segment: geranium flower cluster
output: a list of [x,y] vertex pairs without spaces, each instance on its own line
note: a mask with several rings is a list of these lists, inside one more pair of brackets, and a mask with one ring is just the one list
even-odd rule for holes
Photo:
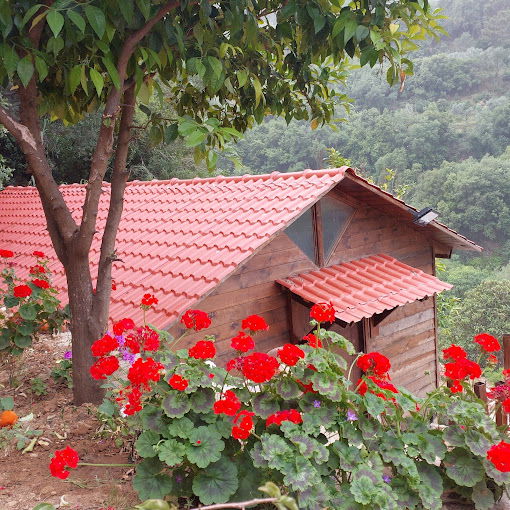
[[487,458],[494,466],[498,470],[502,472],[510,472],[510,443],[504,442],[506,441],[502,441],[497,444],[492,446],[487,452]]
[[317,303],[312,306],[310,312],[310,317],[320,323],[325,322],[335,322],[335,311],[333,305],[330,303]]
[[279,426],[285,421],[289,421],[293,423],[298,424],[302,423],[302,415],[298,410],[294,409],[285,410],[279,411],[269,416],[266,420],[266,428],[273,424]]
[[[458,345],[452,344],[451,346],[443,350],[443,358],[446,360],[453,360],[445,364],[445,376],[450,380],[449,385],[451,393],[459,393],[463,391],[462,381],[468,377],[473,380],[481,376],[482,372],[481,367],[475,362],[468,359],[466,351]],[[492,349],[493,345],[486,344]]]
[[[383,391],[380,392],[369,387],[366,380],[360,379],[357,384],[357,390],[360,395],[365,395],[368,391],[385,400],[388,400],[387,393],[383,392],[399,393],[397,389],[390,381],[389,371],[391,368],[390,360],[385,356],[378,352],[370,352],[359,357],[356,361],[356,365],[365,373],[366,379],[370,381]],[[389,400],[395,400],[391,396]]]
[[77,452],[73,449],[68,446],[61,450],[57,450],[51,460],[49,465],[50,471],[52,476],[62,479],[66,479],[70,474],[69,468],[77,468],[79,461],[79,456]]

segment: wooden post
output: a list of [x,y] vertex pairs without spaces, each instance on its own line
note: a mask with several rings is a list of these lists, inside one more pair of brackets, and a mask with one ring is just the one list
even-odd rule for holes
[[505,370],[510,369],[510,334],[504,334],[502,338],[503,347],[504,367]]
[[476,382],[474,386],[474,391],[477,397],[484,402],[486,409],[488,400],[487,397],[487,392],[486,383],[484,382]]

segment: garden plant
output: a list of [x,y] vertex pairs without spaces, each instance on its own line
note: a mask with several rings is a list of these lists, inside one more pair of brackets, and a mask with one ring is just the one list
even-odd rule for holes
[[[218,359],[214,338],[206,334],[212,320],[201,310],[188,310],[181,319],[188,331],[204,331],[204,338],[188,348],[145,323],[138,328],[129,317],[114,323],[113,330],[91,345],[96,361],[89,372],[107,388],[107,398],[101,406],[102,413],[123,418],[137,436],[135,447],[140,458],[132,484],[142,500],[166,500],[180,508],[249,500],[259,497],[258,487],[269,480],[281,488],[283,494],[296,499],[299,508],[364,509],[441,509],[444,496],[454,494],[474,503],[477,510],[491,509],[510,484],[510,445],[504,430],[498,428],[473,390],[473,383],[483,375],[479,364],[467,358],[465,350],[455,344],[443,351],[446,379],[450,381],[421,398],[391,384],[391,361],[378,352],[356,353],[351,343],[326,327],[334,320],[334,309],[325,303],[311,307],[311,323],[316,329],[304,338],[304,345],[284,344],[275,355],[255,351],[256,333],[269,327],[261,316],[249,316],[241,322],[239,333],[231,340],[232,356],[224,368]],[[64,479],[80,464],[78,446],[57,451],[50,464],[51,475]],[[482,357],[491,357],[500,347],[498,339],[484,333],[474,338]],[[505,409],[510,411],[510,400],[504,388],[491,395]],[[148,311],[157,298],[146,294],[141,308]],[[349,381],[354,365],[363,371],[359,381]],[[353,356],[354,361],[348,366],[341,351]]]

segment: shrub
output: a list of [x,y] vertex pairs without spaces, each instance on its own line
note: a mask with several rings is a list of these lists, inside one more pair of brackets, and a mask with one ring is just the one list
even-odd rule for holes
[[[120,406],[102,405],[112,415],[118,412],[140,433],[134,445],[141,459],[132,483],[142,499],[171,498],[186,507],[255,498],[259,484],[270,479],[298,500],[299,508],[372,509],[441,509],[443,493],[454,492],[474,502],[477,509],[490,509],[510,483],[510,475],[502,460],[508,445],[474,393],[472,384],[481,374],[480,366],[467,358],[465,351],[454,346],[445,352],[447,376],[451,379],[451,389],[443,385],[421,400],[390,382],[390,361],[379,353],[359,354],[354,361],[365,374],[355,385],[350,382],[351,369],[340,354],[341,349],[355,355],[353,346],[343,337],[322,327],[318,320],[330,320],[330,311],[326,305],[314,309],[315,334],[307,335],[307,345],[283,345],[275,357],[265,353],[252,352],[255,330],[245,330],[232,339],[237,352],[224,368],[215,365],[216,348],[213,337],[207,336],[188,349],[175,349],[180,340],[171,342],[167,336],[147,326],[137,328],[129,318],[114,324],[115,336],[106,335],[91,347],[98,359],[90,372],[96,379],[105,379],[111,400]],[[204,313],[196,310],[186,313],[184,323],[193,330],[205,329],[210,324]],[[242,325],[262,330],[267,326],[263,320],[251,318]],[[491,353],[495,342],[482,336],[478,343]]]

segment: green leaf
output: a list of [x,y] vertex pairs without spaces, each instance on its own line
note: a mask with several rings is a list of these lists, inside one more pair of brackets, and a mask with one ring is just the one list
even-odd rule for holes
[[146,20],[150,17],[150,9],[151,3],[146,0],[136,0],[136,3],[140,11]]
[[41,4],[35,4],[27,10],[24,16],[21,24],[21,28],[23,28],[27,23],[41,7],[45,7]]
[[32,344],[32,338],[29,336],[24,336],[16,335],[14,338],[14,344],[19,347],[23,349],[30,347]]
[[139,436],[135,443],[136,450],[141,457],[151,458],[156,456],[157,452],[155,448],[156,444],[160,441],[161,438],[159,434],[150,430],[146,430]]
[[111,400],[105,398],[100,406],[98,407],[98,411],[104,415],[111,417],[114,415],[117,408],[116,407]]
[[14,401],[12,397],[2,397],[4,398],[0,398],[0,409],[3,410],[12,410],[14,407]]
[[134,8],[133,1],[131,0],[119,0],[117,3],[124,18],[128,24],[131,24],[133,20],[134,12]]
[[495,504],[495,500],[493,492],[488,488],[486,482],[483,480],[476,484],[473,488],[472,499],[475,505],[476,510],[490,510],[494,508]]
[[342,394],[341,387],[339,383],[339,376],[333,373],[329,372],[318,372],[313,373],[310,378],[310,380],[313,384],[313,388],[317,391],[322,395],[329,397],[332,401],[338,402],[342,400]]
[[20,307],[18,311],[20,315],[23,319],[31,321],[36,319],[37,315],[37,309],[34,304],[29,303],[25,303]]
[[225,446],[218,431],[214,427],[200,426],[192,431],[189,438],[190,444],[187,446],[186,453],[188,460],[200,468],[204,468],[217,461],[221,458],[221,452],[224,450]]
[[164,139],[165,143],[170,143],[174,141],[178,136],[178,125],[179,124],[175,123],[166,127],[164,131]]
[[55,37],[57,37],[61,31],[64,25],[64,18],[61,13],[54,9],[50,9],[47,13],[46,20]]
[[183,439],[187,439],[189,438],[194,426],[193,422],[187,417],[177,419],[173,419],[167,428],[166,432],[169,436],[178,437]]
[[284,475],[284,483],[296,491],[301,491],[316,484],[320,484],[321,480],[317,472],[310,461],[299,455],[295,455],[285,463],[280,470]]
[[423,433],[418,435],[419,441],[417,445],[421,455],[429,464],[435,464],[439,458],[441,461],[444,457],[447,449],[441,437],[435,435],[430,433]]
[[202,504],[206,505],[224,503],[228,501],[233,494],[237,491],[238,485],[238,474],[236,465],[228,459],[221,459],[196,475],[193,481],[193,493],[198,496]]
[[30,54],[25,56],[25,57],[18,61],[16,69],[19,77],[24,87],[26,87],[32,77],[34,72],[34,68]]
[[166,415],[171,418],[179,418],[183,417],[186,413],[190,411],[191,407],[191,403],[189,398],[186,394],[181,392],[176,391],[171,393],[164,398],[162,402],[162,407]]
[[358,27],[358,25],[356,21],[351,19],[346,22],[344,29],[344,44],[346,44],[355,34]]
[[205,142],[206,138],[207,140],[208,133],[207,131],[199,128],[198,128],[188,136],[185,137],[185,140],[186,146],[191,147],[195,147]]
[[84,19],[77,11],[73,10],[67,10],[67,15],[72,22],[77,26],[79,30],[83,33],[85,32],[86,24],[85,20]]
[[338,458],[339,466],[342,470],[347,471],[352,471],[362,464],[361,450],[354,446],[350,446],[343,442],[339,441],[335,441],[332,445],[332,450],[338,454]]
[[238,80],[238,84],[240,88],[245,87],[243,86],[247,83],[248,75],[248,71],[246,70],[239,70],[235,72]]
[[461,486],[472,487],[480,481],[484,475],[484,469],[479,459],[471,457],[467,451],[456,447],[452,452],[448,452],[445,458],[444,463],[446,467],[446,474],[454,481]]
[[440,470],[435,466],[421,462],[417,466],[418,472],[422,483],[419,486],[418,490],[420,498],[425,508],[433,510],[441,510],[442,506],[443,482]]
[[262,87],[260,82],[257,77],[253,76],[251,80],[255,93],[255,106],[256,108],[259,104],[262,97]]
[[82,66],[80,65],[75,65],[70,71],[68,76],[70,93],[73,94],[80,83],[81,81],[82,70]]
[[369,35],[370,31],[368,27],[364,25],[359,25],[356,30],[355,35],[355,36],[358,41],[362,41],[363,40]]
[[104,80],[101,74],[93,68],[91,68],[90,71],[90,76],[94,85],[96,89],[97,95],[100,96],[104,85]]
[[182,463],[186,452],[186,445],[180,442],[175,439],[168,439],[161,443],[157,447],[157,452],[159,459],[170,467],[173,467],[177,465]]
[[443,433],[443,438],[448,446],[465,446],[465,433],[457,424],[452,424],[445,429]]
[[45,61],[39,56],[35,56],[35,66],[38,74],[39,80],[39,81],[43,81],[47,76],[48,74],[48,67]]
[[466,431],[465,436],[465,442],[471,452],[478,456],[485,457],[489,448],[491,447],[491,444],[487,438],[482,434],[476,430],[472,429]]
[[0,47],[0,54],[1,54],[4,66],[8,75],[11,77],[15,71],[16,71],[19,59],[17,52],[10,46],[4,43]]
[[277,392],[283,399],[288,400],[298,397],[301,393],[300,387],[298,385],[295,381],[288,377],[286,377],[281,379],[276,383],[275,388]]
[[160,473],[164,466],[158,459],[146,459],[136,466],[136,473],[133,479],[133,487],[137,492],[141,500],[154,499],[159,499],[163,498],[172,492],[173,486],[172,479],[166,475]]
[[253,411],[259,416],[266,419],[271,415],[275,413],[280,410],[280,405],[278,399],[274,396],[269,393],[259,393],[253,400]]
[[210,412],[214,404],[215,400],[215,395],[213,390],[209,388],[201,388],[192,394],[191,399],[191,405],[194,412],[201,413],[206,413]]
[[55,506],[49,503],[39,503],[32,509],[35,510],[56,510]]
[[30,322],[21,322],[16,328],[17,333],[18,333],[22,336],[31,336],[33,333],[36,327],[34,323]]
[[220,60],[215,57],[209,56],[208,55],[207,60],[207,61],[215,77],[218,78],[221,76],[223,69],[223,65]]
[[385,404],[383,399],[369,392],[364,395],[364,400],[366,407],[367,411],[372,417],[377,418],[385,409]]
[[170,505],[165,501],[161,499],[150,499],[143,502],[143,504],[136,505],[135,509],[140,510],[174,510],[175,506],[170,507]]
[[120,90],[121,86],[120,82],[120,78],[117,70],[113,63],[110,59],[106,57],[102,57],[102,60],[106,68],[111,79],[113,84],[117,90]]
[[97,35],[100,40],[103,36],[105,31],[106,25],[106,19],[104,14],[102,10],[97,7],[90,5],[86,5],[84,8],[85,14],[88,21],[94,31]]

